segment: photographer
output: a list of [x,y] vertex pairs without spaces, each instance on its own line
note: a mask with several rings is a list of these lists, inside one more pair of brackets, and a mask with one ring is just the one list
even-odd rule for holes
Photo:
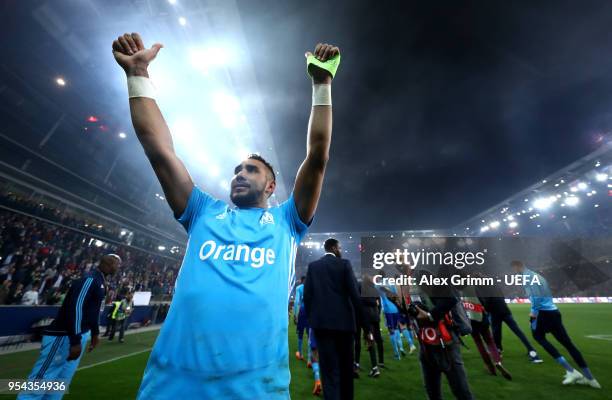
[[[419,358],[428,399],[433,400],[442,400],[441,385],[441,374],[445,375],[452,392],[456,399],[463,400],[471,400],[473,397],[468,384],[463,362],[460,351],[460,342],[454,328],[451,311],[458,303],[458,299],[450,287],[436,286],[420,286],[420,301],[414,301],[407,306],[407,313],[417,321],[418,331],[417,337],[420,343],[420,351]],[[429,271],[421,273],[431,274]]]

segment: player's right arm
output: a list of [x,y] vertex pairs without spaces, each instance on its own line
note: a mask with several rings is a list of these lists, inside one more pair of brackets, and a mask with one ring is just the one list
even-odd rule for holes
[[[132,122],[138,138],[148,158],[161,185],[169,205],[177,217],[183,214],[194,185],[192,180],[186,168],[175,152],[170,131],[154,99],[146,97],[131,97],[129,101]],[[113,54],[117,62],[126,72],[127,77],[138,76],[148,78],[148,65],[156,56],[162,46],[161,44],[155,44],[150,48],[146,49],[138,33],[126,34],[113,41]]]

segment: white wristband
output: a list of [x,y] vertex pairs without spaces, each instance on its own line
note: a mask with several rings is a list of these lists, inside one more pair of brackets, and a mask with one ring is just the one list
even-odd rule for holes
[[129,98],[141,97],[145,97],[150,98],[155,100],[155,88],[153,84],[150,79],[145,77],[139,76],[130,76],[127,78],[128,88],[128,92]]
[[327,106],[332,106],[331,95],[331,84],[313,84],[312,103],[313,106],[318,106],[322,105]]

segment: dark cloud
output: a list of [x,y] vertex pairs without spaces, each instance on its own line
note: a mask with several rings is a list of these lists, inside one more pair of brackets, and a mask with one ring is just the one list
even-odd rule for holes
[[[319,41],[334,43],[342,48],[343,61],[333,89],[334,107],[334,137],[326,181],[313,231],[387,230],[449,227],[476,214],[595,149],[595,136],[612,131],[612,3],[605,1],[580,2],[567,0],[537,2],[519,1],[320,1],[238,0],[237,5],[280,163],[281,177],[289,187],[305,152],[305,137],[310,105],[310,90],[302,54]],[[123,78],[110,59],[108,31],[119,33],[154,24],[162,37],[183,40],[183,32],[177,29],[172,7],[162,1],[147,4],[119,1],[77,3],[79,2],[7,2],[0,7],[0,21],[8,34],[0,36],[1,64],[0,91],[2,123],[7,131],[18,125],[20,142],[99,183],[117,155],[117,144],[81,134],[83,117],[95,111],[114,128],[129,126],[127,104],[112,87],[123,85]],[[152,172],[135,140],[128,140],[124,155],[119,158],[117,172],[106,186],[133,202],[156,187]],[[214,32],[214,22],[205,18],[215,10],[214,2],[184,0],[181,4],[193,19],[211,22],[202,32]],[[49,78],[60,73],[69,76],[72,90],[60,95]],[[52,140],[40,150],[39,142],[63,113],[68,116]],[[182,51],[180,47],[166,50],[169,55]]]
[[[264,4],[239,2],[253,55],[274,56],[275,63],[261,63],[257,74],[263,91],[297,93],[307,91],[300,54],[319,40],[337,43],[343,50],[343,64],[334,86],[334,136],[330,163],[314,231],[373,230],[449,227],[481,211],[593,150],[595,132],[610,131],[612,98],[611,66],[612,4],[604,2],[577,3],[570,1],[540,2],[349,2],[268,2]],[[273,134],[278,135],[277,149],[284,171],[294,171],[305,151],[297,138],[305,132],[309,97],[305,94],[301,105],[267,110]]]

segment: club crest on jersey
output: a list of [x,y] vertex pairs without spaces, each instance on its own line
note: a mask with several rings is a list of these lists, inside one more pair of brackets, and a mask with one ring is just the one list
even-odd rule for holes
[[266,211],[262,216],[259,221],[261,226],[268,224],[274,224],[274,220],[273,216],[270,212]]

